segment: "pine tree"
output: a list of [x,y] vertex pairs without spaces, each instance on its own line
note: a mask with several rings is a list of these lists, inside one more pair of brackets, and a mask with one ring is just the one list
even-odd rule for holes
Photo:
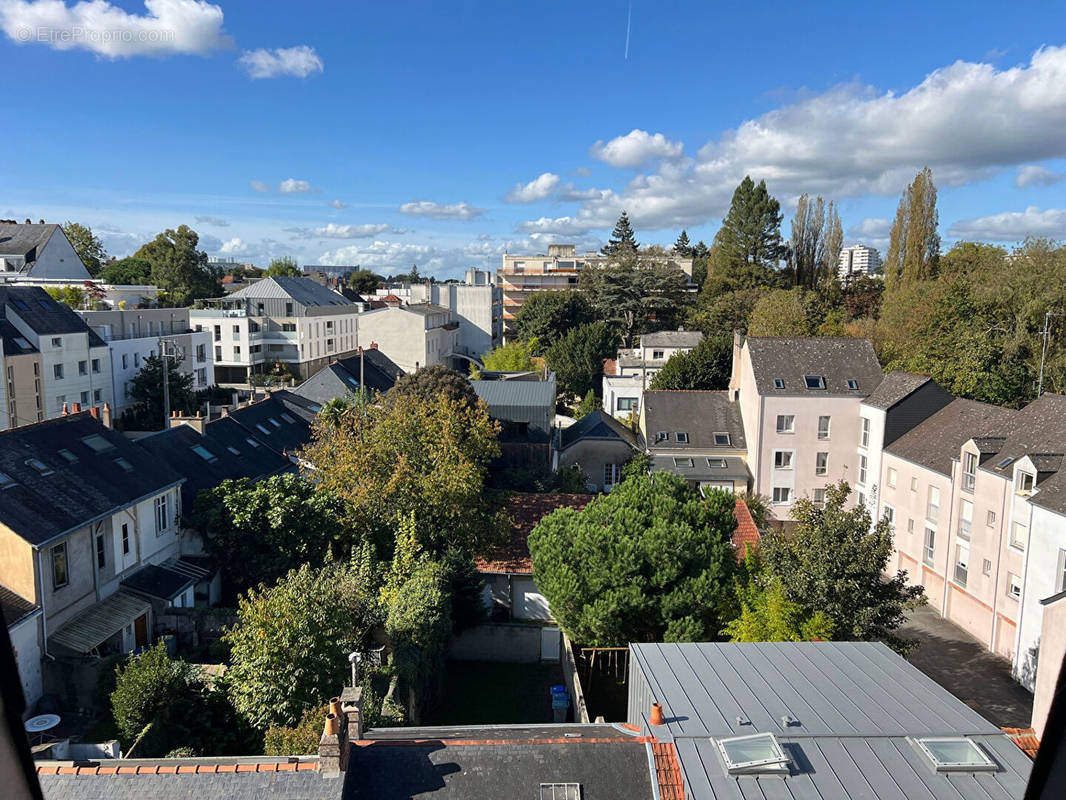
[[623,210],[615,226],[609,241],[601,250],[604,255],[616,257],[635,256],[639,249],[639,245],[635,239],[635,235],[626,211]]
[[775,283],[775,274],[779,261],[785,257],[788,248],[781,241],[780,226],[783,218],[778,201],[768,193],[764,180],[756,184],[747,175],[734,192],[730,209],[712,245],[708,281],[708,286],[714,291],[756,287]]
[[917,175],[913,181],[902,194],[890,235],[890,242],[884,265],[886,288],[890,290],[919,281],[934,277],[939,256],[940,240],[938,230],[938,213],[936,207],[937,191],[929,168],[925,167]]
[[686,230],[682,230],[673,247],[673,250],[681,257],[693,257],[693,248],[690,243]]

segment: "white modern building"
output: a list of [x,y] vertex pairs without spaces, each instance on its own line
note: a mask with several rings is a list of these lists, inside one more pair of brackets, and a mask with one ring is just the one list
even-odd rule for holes
[[842,249],[838,265],[838,274],[841,281],[845,283],[854,278],[865,276],[871,276],[882,272],[882,260],[877,249],[861,244],[857,244]]
[[269,372],[279,363],[299,378],[306,379],[333,360],[353,355],[358,347],[358,307],[342,296],[308,278],[271,278],[260,280],[223,298],[208,301],[212,307],[190,310],[190,323],[194,329],[209,331],[211,335],[216,379],[222,383],[245,383],[255,374]]
[[462,359],[455,357],[463,352],[459,349],[459,324],[451,310],[439,305],[421,303],[412,305],[392,306],[370,310],[358,315],[360,344],[365,347],[376,347],[405,372],[412,373],[423,367],[439,364],[463,369]]
[[[492,283],[492,273],[471,268],[466,274],[464,283],[446,283],[428,282],[421,284],[413,284],[409,287],[408,300],[411,304],[426,303],[448,308],[459,326],[458,348],[461,353],[477,358],[501,344],[503,332],[502,290]],[[384,292],[396,294],[396,289]]]
[[641,396],[656,375],[673,355],[692,351],[704,337],[700,331],[671,330],[652,332],[642,335],[637,347],[618,350],[616,359],[605,362],[602,384],[603,409],[616,418],[635,418],[639,415]]

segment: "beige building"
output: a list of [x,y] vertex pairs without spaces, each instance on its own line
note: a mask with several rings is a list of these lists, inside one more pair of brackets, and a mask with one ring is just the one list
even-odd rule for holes
[[405,372],[412,373],[423,367],[441,364],[463,368],[459,343],[459,324],[448,308],[426,303],[372,309],[358,316],[361,346],[376,347]]
[[[501,268],[497,271],[496,281],[502,292],[504,331],[505,338],[513,333],[513,320],[527,297],[535,292],[568,290],[576,288],[580,271],[587,268],[604,268],[609,262],[609,257],[597,252],[576,253],[576,245],[566,244],[549,245],[547,254],[519,255],[503,253]],[[682,271],[691,278],[693,259],[670,254],[657,260]]]

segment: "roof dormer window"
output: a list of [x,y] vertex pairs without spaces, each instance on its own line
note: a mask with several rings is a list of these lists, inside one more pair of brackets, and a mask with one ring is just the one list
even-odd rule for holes
[[52,474],[52,470],[48,466],[38,459],[34,458],[30,458],[24,462],[26,465],[31,467],[38,472],[41,476]]
[[849,390],[854,391],[858,390],[858,384],[856,380],[850,378],[846,380],[846,385]]
[[785,387],[784,380],[780,378],[773,378],[773,384],[775,389],[784,389]]
[[804,376],[804,380],[807,390],[825,390],[825,382],[823,376],[819,375],[809,374]]

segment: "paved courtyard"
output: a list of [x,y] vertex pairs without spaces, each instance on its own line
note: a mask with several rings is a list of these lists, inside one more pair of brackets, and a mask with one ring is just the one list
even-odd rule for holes
[[911,613],[908,620],[897,632],[904,638],[918,640],[921,644],[908,656],[909,661],[997,726],[1026,728],[1030,726],[1033,696],[1010,676],[1010,662],[989,652],[977,641],[955,624],[941,617],[929,607],[922,607]]

